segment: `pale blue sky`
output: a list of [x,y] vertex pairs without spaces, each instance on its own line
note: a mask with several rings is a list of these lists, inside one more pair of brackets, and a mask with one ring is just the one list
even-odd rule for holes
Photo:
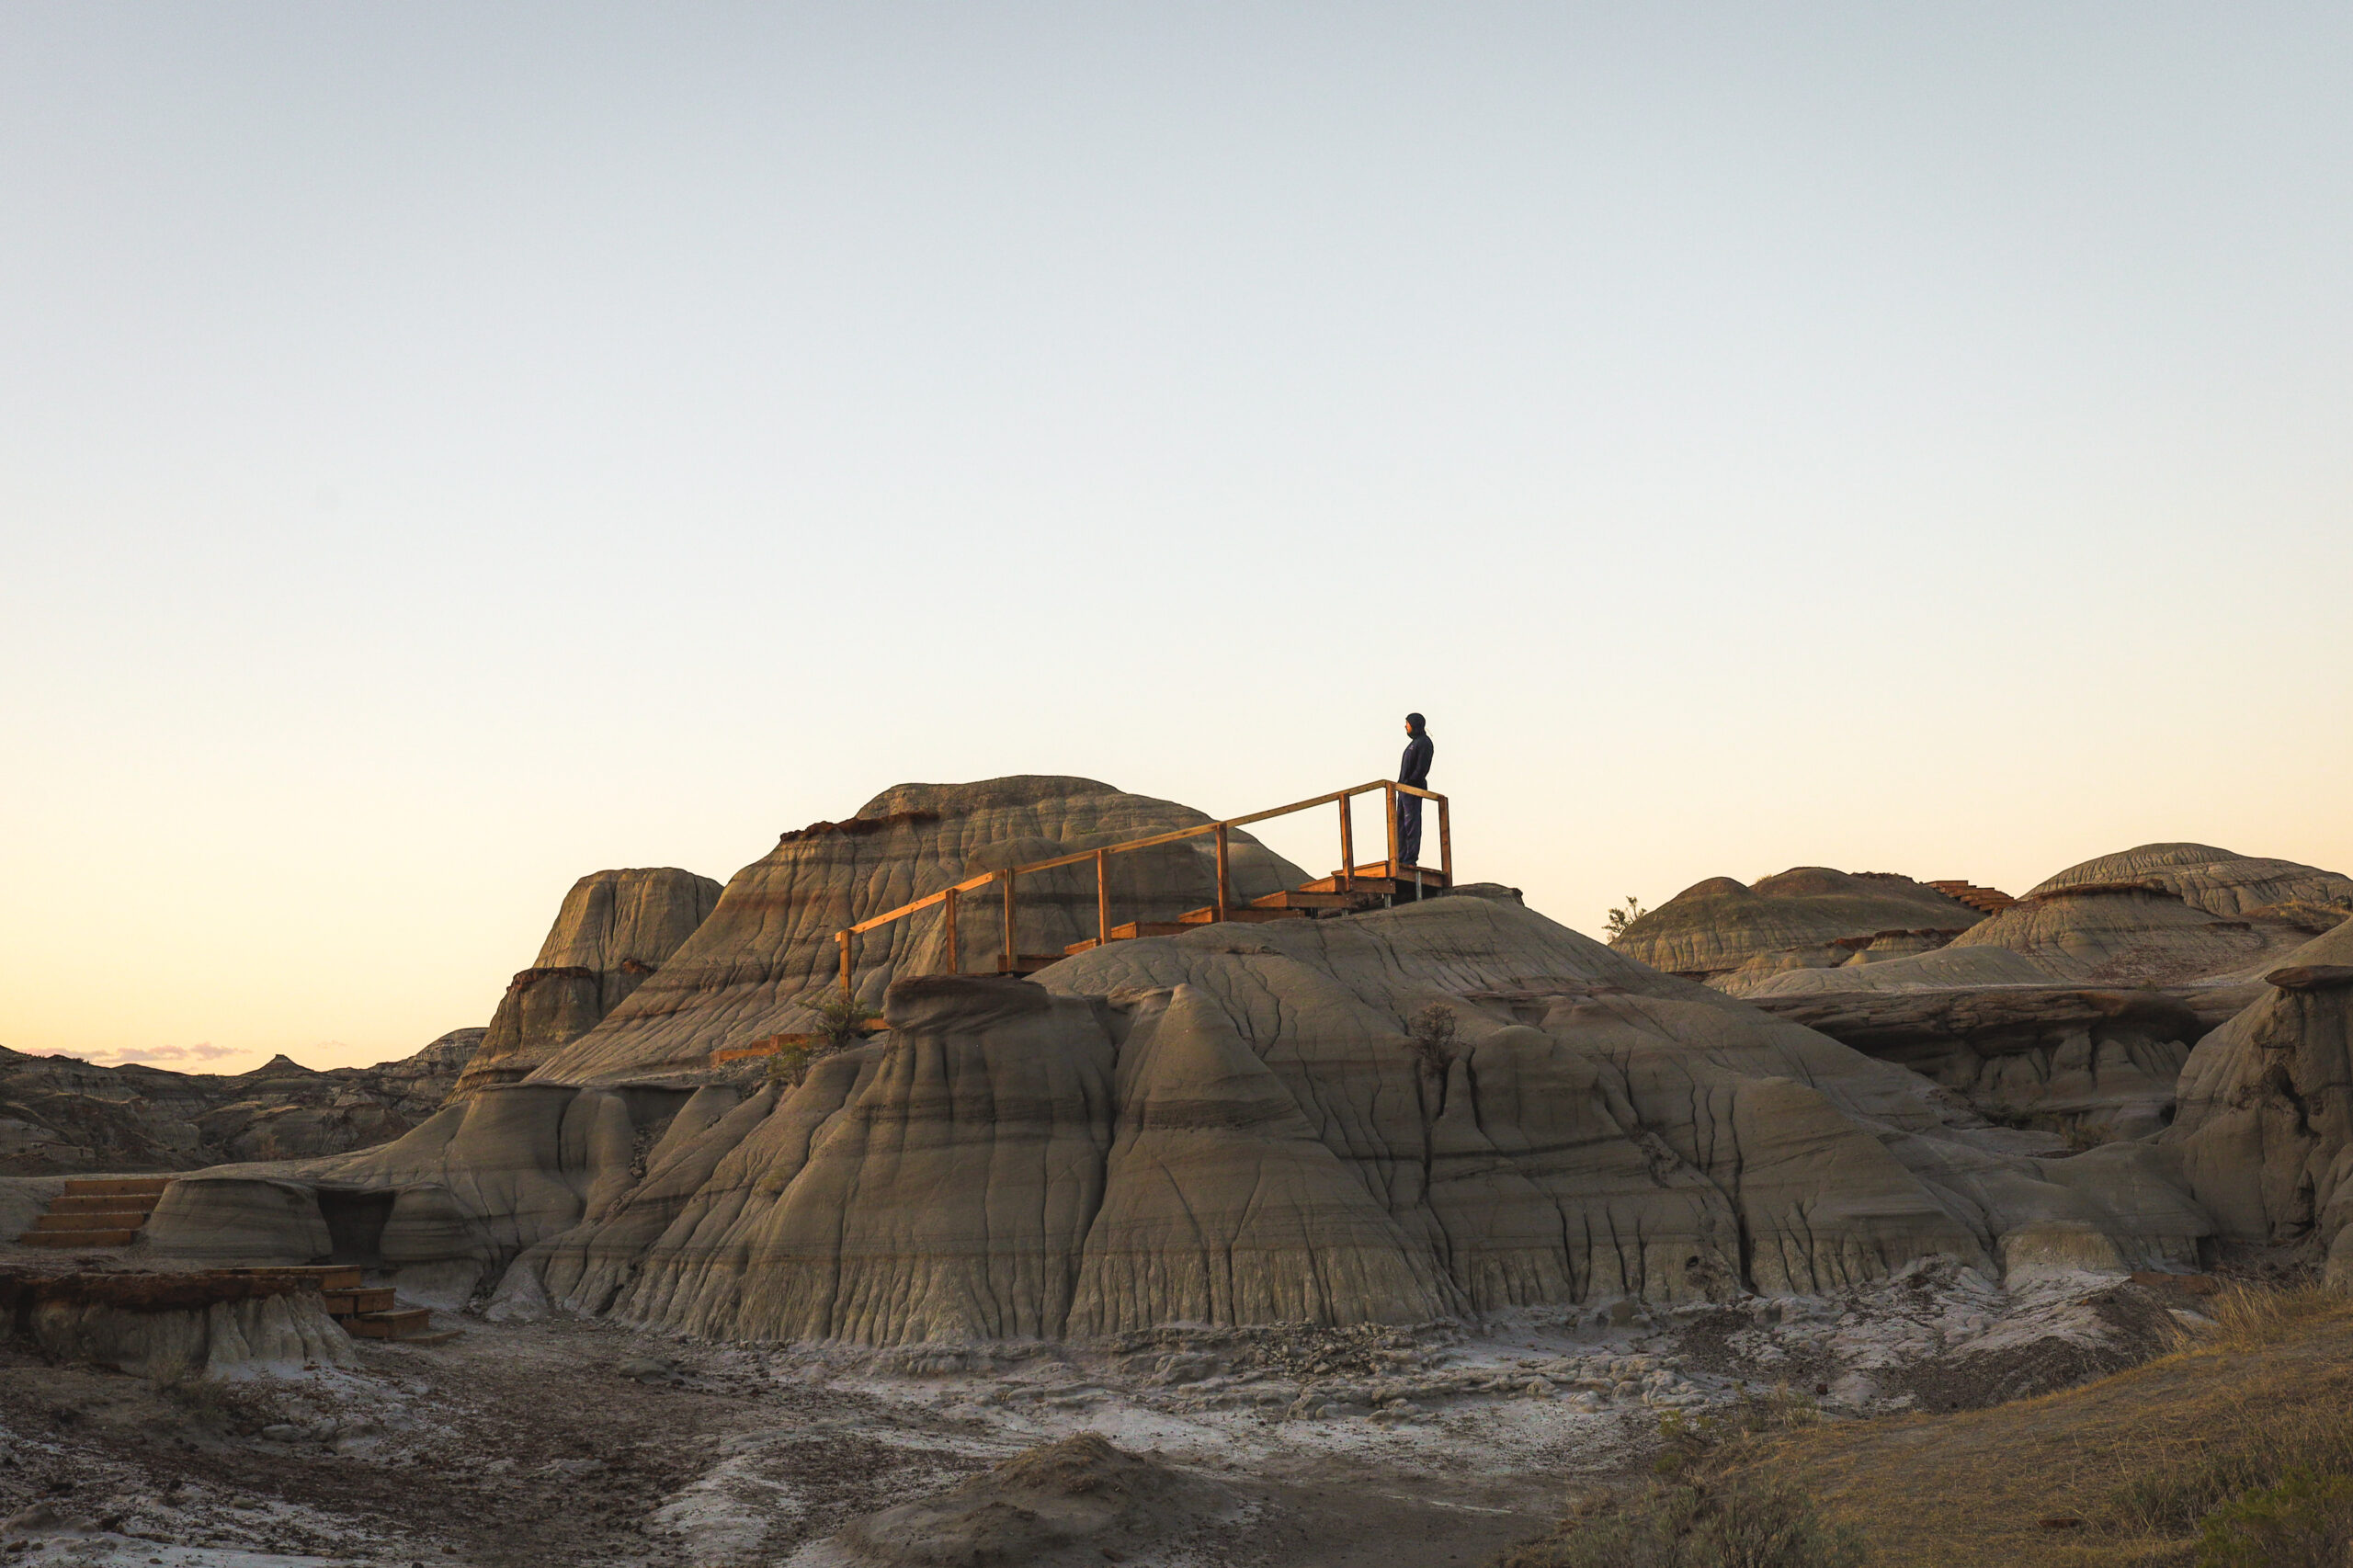
[[612,864],[680,864],[722,879],[792,828],[902,780],[1066,771],[1233,813],[1387,771],[1405,708],[1429,713],[1464,868],[1590,931],[1614,899],[1813,862],[2023,886],[2080,858],[2176,837],[2353,869],[2353,733],[2343,697],[2353,570],[2353,14],[2341,6],[54,6],[6,2],[0,8],[0,703],[7,737],[0,858],[0,1043],[22,1050],[374,1061],[486,1016],[575,875]]

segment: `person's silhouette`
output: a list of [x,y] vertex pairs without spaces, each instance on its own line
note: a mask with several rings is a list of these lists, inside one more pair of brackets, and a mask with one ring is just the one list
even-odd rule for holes
[[[1405,716],[1404,726],[1409,739],[1401,761],[1397,782],[1427,790],[1434,746],[1427,733],[1425,716],[1415,711]],[[1422,799],[1400,792],[1396,797],[1398,857],[1402,865],[1417,865],[1421,832]]]

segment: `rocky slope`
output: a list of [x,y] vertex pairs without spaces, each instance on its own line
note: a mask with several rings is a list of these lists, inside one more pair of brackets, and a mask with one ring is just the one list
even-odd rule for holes
[[461,1097],[494,1084],[518,1081],[608,1016],[680,948],[711,914],[722,891],[717,881],[676,868],[608,869],[584,877],[570,890],[532,967],[517,973],[498,1004],[482,1045],[457,1087]]
[[504,1275],[501,1301],[540,1302],[718,1338],[904,1340],[1113,1334],[1165,1323],[1404,1322],[1547,1303],[1824,1290],[1879,1278],[1927,1253],[2023,1278],[2042,1268],[2185,1260],[2210,1227],[2158,1149],[2123,1144],[2054,1165],[2013,1153],[2019,1134],[1991,1127],[1922,1078],[1706,988],[1657,973],[1522,908],[1504,889],[1342,918],[1205,929],[1081,953],[1029,983],[943,976],[900,980],[885,994],[888,1034],[755,1093],[530,1082],[491,1089],[381,1149],[306,1164],[219,1169],[176,1184],[149,1226],[157,1251],[188,1257],[311,1256],[327,1207],[381,1192],[377,1252],[404,1285],[457,1298]]
[[484,1033],[478,1028],[452,1031],[409,1058],[369,1067],[312,1071],[282,1056],[244,1074],[185,1074],[141,1064],[108,1068],[61,1056],[30,1056],[0,1048],[0,1175],[32,1176],[77,1173],[188,1170],[225,1162],[292,1158],[339,1153],[389,1141],[427,1119],[445,1100]]
[[[836,983],[835,930],[982,872],[1210,822],[1195,810],[1077,778],[1021,776],[966,784],[904,784],[881,793],[844,822],[822,822],[783,835],[774,851],[734,875],[705,922],[600,1023],[546,1060],[532,1075],[561,1083],[704,1074],[714,1049],[816,1027],[801,999]],[[1206,837],[1111,858],[1112,920],[1167,920],[1214,900],[1213,853]],[[1017,915],[1021,950],[1051,955],[1096,932],[1092,868],[1081,865],[1021,879]],[[857,992],[874,1006],[895,973],[942,968],[941,918],[936,910],[864,937],[857,947]],[[1239,833],[1233,835],[1230,876],[1235,896],[1247,899],[1302,881],[1308,875]],[[965,970],[994,970],[1001,920],[996,900],[984,892],[966,906],[959,953]]]

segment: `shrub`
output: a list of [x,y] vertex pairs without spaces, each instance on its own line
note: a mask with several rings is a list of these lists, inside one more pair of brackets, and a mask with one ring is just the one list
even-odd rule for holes
[[1413,1020],[1405,1047],[1426,1075],[1442,1082],[1458,1053],[1456,1044],[1458,1022],[1454,1009],[1443,1004],[1433,1004],[1421,1010]]
[[2247,1493],[2205,1517],[2197,1568],[2344,1568],[2353,1549],[2353,1479],[2343,1475],[2318,1476],[2300,1468],[2274,1486]]
[[1624,936],[1633,924],[1649,913],[1633,895],[1628,895],[1621,905],[1610,907],[1606,915],[1607,939],[1612,944]]
[[1706,1465],[1719,1468],[1739,1462],[1757,1437],[1812,1425],[1821,1417],[1815,1400],[1792,1391],[1785,1381],[1763,1395],[1743,1389],[1735,1404],[1694,1417],[1674,1409],[1663,1414],[1658,1426],[1664,1448],[1653,1466],[1663,1476],[1680,1476]]
[[870,1020],[870,1010],[851,997],[828,988],[824,1000],[803,1003],[818,1018],[818,1027],[810,1037],[783,1042],[768,1061],[767,1076],[798,1086],[804,1079],[813,1062],[855,1045],[866,1037]]

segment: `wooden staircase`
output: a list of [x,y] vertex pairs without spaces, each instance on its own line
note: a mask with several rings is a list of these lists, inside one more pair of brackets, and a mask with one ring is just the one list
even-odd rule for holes
[[[1391,780],[1377,780],[1282,806],[987,871],[837,930],[840,988],[845,1000],[854,997],[854,945],[860,936],[938,907],[941,912],[943,974],[968,972],[960,960],[960,900],[995,885],[1002,904],[995,972],[1024,976],[1107,942],[1171,935],[1219,922],[1255,923],[1348,912],[1449,891],[1452,867],[1449,803],[1445,795]],[[1231,835],[1250,824],[1336,804],[1342,869],[1330,876],[1243,903],[1229,897]],[[1217,896],[1215,904],[1184,913],[1173,921],[1111,922],[1110,857],[1205,836],[1213,839]],[[1052,954],[1026,953],[1017,949],[1017,880],[1022,876],[1092,862],[1097,935]],[[1397,802],[1407,796],[1435,804],[1439,866],[1434,869],[1401,862]],[[1356,796],[1381,795],[1390,858],[1365,865],[1357,864],[1350,809]]]
[[393,1288],[363,1286],[363,1269],[358,1266],[244,1267],[220,1271],[228,1275],[292,1279],[321,1295],[323,1306],[351,1336],[399,1340],[421,1338],[432,1333],[430,1309],[398,1307]]
[[19,1245],[81,1250],[127,1246],[144,1225],[172,1178],[167,1176],[71,1178],[37,1221],[34,1230],[18,1236]]

